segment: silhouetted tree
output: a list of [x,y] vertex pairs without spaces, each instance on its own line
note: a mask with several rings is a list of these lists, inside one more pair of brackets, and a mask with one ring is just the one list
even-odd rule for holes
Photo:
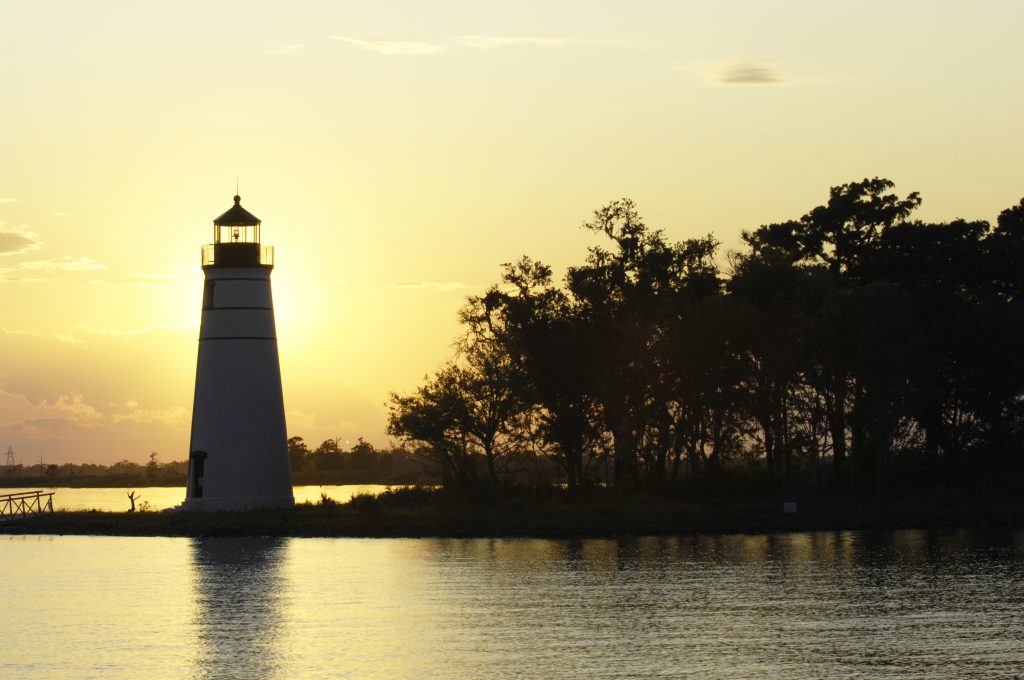
[[394,393],[390,394],[388,433],[421,445],[421,450],[439,471],[443,486],[459,489],[472,487],[477,477],[475,461],[469,438],[464,429],[466,403],[460,381],[462,370],[449,364],[412,395],[402,396]]
[[158,454],[152,451],[149,455],[149,460],[146,465],[146,479],[151,483],[156,482],[159,476],[160,466],[158,459]]
[[503,330],[501,338],[514,370],[521,376],[522,403],[535,405],[530,418],[523,420],[536,428],[539,439],[545,443],[547,452],[564,470],[570,491],[587,483],[587,464],[596,450],[601,435],[594,422],[599,409],[593,395],[594,373],[597,369],[595,341],[576,304],[561,290],[552,285],[550,267],[524,257],[519,262],[503,265],[503,287],[493,287],[480,301],[483,316],[491,326],[500,325]]
[[391,396],[391,432],[427,447],[447,471],[446,478],[463,486],[475,476],[475,455],[485,460],[489,480],[498,478],[497,462],[518,449],[538,450],[559,463],[572,490],[602,476],[594,462],[612,461],[603,478],[620,486],[689,484],[713,489],[722,475],[743,461],[764,472],[777,488],[887,492],[892,484],[1013,472],[1024,468],[1024,354],[1017,349],[1024,332],[1024,201],[1002,212],[995,228],[980,220],[930,224],[911,219],[921,200],[915,192],[901,198],[890,180],[872,178],[831,188],[827,202],[794,220],[766,225],[742,235],[746,249],[731,256],[732,269],[724,276],[716,264],[717,243],[711,236],[670,244],[661,232],[649,228],[627,198],[601,207],[583,227],[607,240],[589,250],[583,263],[569,268],[563,286],[553,283],[549,266],[525,257],[502,268],[502,283],[469,300],[460,318],[466,330],[458,357],[410,397]]
[[288,454],[291,470],[294,473],[304,470],[306,466],[306,459],[310,452],[302,437],[298,436],[289,437],[287,444],[288,448]]

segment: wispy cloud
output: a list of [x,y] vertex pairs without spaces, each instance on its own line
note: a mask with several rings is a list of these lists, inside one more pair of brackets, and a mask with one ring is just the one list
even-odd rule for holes
[[264,54],[274,55],[287,54],[291,54],[300,51],[304,48],[304,44],[298,43],[288,43],[279,39],[272,39],[265,42],[266,47]]
[[74,335],[74,330],[70,334],[58,333],[53,333],[29,329],[25,330],[21,329],[11,329],[0,327],[0,334],[19,336],[26,336],[34,338],[42,338],[54,340],[71,344],[78,344]]
[[55,218],[56,217],[60,218],[68,216],[66,212],[57,211],[52,214]]
[[11,197],[0,197],[0,204],[17,202],[20,200],[19,199]]
[[23,336],[35,338],[52,340],[77,346],[86,350],[91,346],[93,338],[114,338],[128,336],[138,336],[152,333],[169,331],[173,332],[193,329],[198,326],[198,320],[190,320],[185,322],[174,324],[159,324],[143,328],[111,329],[95,328],[85,325],[80,325],[66,332],[50,332],[31,329],[16,329],[0,327],[0,334],[11,336]]
[[20,421],[2,424],[3,429],[10,433],[17,434],[19,438],[30,440],[38,437],[64,439],[79,438],[84,432],[83,428],[78,424],[66,418],[59,417],[57,418],[31,418]]
[[611,48],[619,48],[631,46],[631,41],[558,37],[528,36],[490,36],[470,35],[461,37],[460,41],[464,46],[476,49],[488,50],[506,47],[528,46],[560,48],[564,47],[583,46]]
[[0,222],[0,255],[13,255],[22,254],[41,249],[43,244],[38,235],[22,227],[10,227]]
[[777,68],[770,64],[755,62],[740,62],[728,65],[721,70],[719,77],[719,82],[726,84],[774,84],[786,82],[786,79]]
[[129,400],[122,404],[111,404],[107,413],[88,403],[83,393],[73,392],[59,395],[56,399],[31,399],[27,395],[0,387],[0,395],[18,402],[35,410],[34,417],[27,419],[25,423],[43,424],[49,429],[56,428],[60,429],[60,422],[81,427],[91,428],[107,422],[117,425],[124,422],[139,423],[150,423],[157,422],[169,425],[179,424],[185,422],[186,408],[179,406],[161,409],[150,409],[142,408],[137,400]]
[[[48,278],[40,276],[39,273],[53,274],[58,273],[70,273],[93,272],[107,269],[107,266],[88,257],[77,258],[67,256],[60,258],[25,261],[9,267],[0,267],[0,284],[48,283],[59,279]],[[25,276],[23,272],[31,272]]]
[[446,49],[444,45],[431,43],[408,41],[391,41],[373,40],[342,36],[330,36],[334,39],[364,49],[372,50],[385,55],[430,55],[438,53]]
[[89,257],[76,257],[66,256],[62,258],[55,258],[22,262],[10,268],[0,269],[0,273],[7,273],[17,271],[74,272],[94,271],[105,270],[107,266]]
[[59,396],[55,401],[51,402],[44,400],[37,405],[40,409],[51,412],[61,414],[73,423],[83,426],[89,426],[94,425],[104,420],[104,414],[94,407],[86,402],[84,396],[78,392]]
[[477,286],[468,285],[460,281],[450,281],[446,282],[432,281],[399,281],[390,284],[390,288],[404,290],[433,290],[441,292],[451,292],[461,290],[477,288]]
[[299,411],[286,411],[286,421],[290,430],[295,431],[304,431],[316,427],[316,419],[314,414],[307,413]]
[[50,279],[35,277],[23,277],[6,275],[0,272],[0,284],[19,284],[42,283],[46,283],[50,281]]
[[123,422],[146,423],[158,422],[171,425],[185,422],[186,410],[182,407],[174,407],[163,409],[142,409],[137,401],[128,400],[119,412],[111,413],[110,418],[115,425]]
[[93,281],[91,283],[98,285],[158,285],[176,282],[178,278],[172,274],[157,274],[135,273],[125,277]]
[[736,86],[749,85],[776,85],[793,83],[794,79],[784,74],[782,69],[776,62],[753,60],[734,60],[729,61],[699,64],[681,67],[677,70],[691,71],[695,73],[706,81],[716,85]]

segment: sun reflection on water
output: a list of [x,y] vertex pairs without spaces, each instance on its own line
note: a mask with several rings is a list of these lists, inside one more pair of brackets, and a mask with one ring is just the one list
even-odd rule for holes
[[565,540],[515,539],[387,539],[147,538],[0,536],[0,601],[14,624],[5,629],[0,676],[175,678],[354,677],[423,678],[692,676],[706,678],[763,677],[858,677],[931,678],[955,668],[962,677],[1010,677],[1024,665],[1024,618],[1024,532],[901,531]]
[[193,540],[191,550],[194,596],[196,604],[194,624],[198,646],[195,662],[196,677],[232,677],[260,678],[281,676],[280,657],[282,632],[281,628],[287,617],[284,608],[284,600],[290,589],[282,568],[288,544],[284,538],[210,538]]

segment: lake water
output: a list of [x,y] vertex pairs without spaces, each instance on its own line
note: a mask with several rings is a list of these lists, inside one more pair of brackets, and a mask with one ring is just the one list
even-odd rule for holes
[[603,540],[451,539],[216,539],[53,536],[0,536],[0,596],[5,620],[0,648],[0,677],[249,678],[607,678],[642,677],[745,678],[1024,678],[1024,532],[943,532],[899,531]]
[[[178,506],[184,501],[186,491],[184,487],[144,487],[118,488],[75,488],[59,487],[42,489],[47,492],[54,492],[53,503],[55,510],[79,510],[128,511],[131,505],[126,493],[133,489],[138,495],[136,502],[137,508],[144,502],[149,504],[150,509],[156,511]],[[377,494],[389,487],[382,485],[312,485],[292,487],[296,503],[309,502],[319,502],[322,494],[338,502],[347,502],[353,495],[366,493]],[[35,489],[0,488],[0,494],[17,493]]]

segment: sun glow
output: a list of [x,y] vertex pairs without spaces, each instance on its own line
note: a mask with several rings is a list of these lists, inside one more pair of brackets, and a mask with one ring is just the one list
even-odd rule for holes
[[[594,209],[624,195],[635,200],[648,223],[676,241],[713,232],[726,249],[740,246],[740,231],[803,215],[832,185],[878,175],[925,196],[921,220],[989,219],[1021,198],[1024,139],[1017,131],[1024,90],[1005,85],[1019,81],[1021,4],[992,2],[979,12],[954,3],[879,3],[887,18],[829,3],[801,12],[746,0],[726,12],[715,4],[663,3],[644,14],[572,0],[542,15],[516,6],[445,4],[395,14],[392,7],[299,3],[303,11],[235,6],[124,5],[121,12],[97,12],[86,3],[9,5],[0,10],[0,57],[18,67],[5,74],[0,202],[0,388],[21,406],[0,418],[0,446],[107,462],[187,447],[188,425],[112,423],[116,405],[138,400],[141,413],[190,408],[203,283],[199,247],[212,241],[211,221],[230,206],[239,176],[244,202],[263,222],[259,239],[275,247],[274,298],[287,402],[316,424],[300,434],[314,441],[343,434],[385,444],[381,406],[390,391],[408,390],[451,355],[462,300],[497,281],[501,265],[528,253],[562,272],[595,242],[578,228]],[[77,440],[80,425],[46,408],[74,395],[103,415]],[[872,35],[874,50],[863,52],[863,35]]]

